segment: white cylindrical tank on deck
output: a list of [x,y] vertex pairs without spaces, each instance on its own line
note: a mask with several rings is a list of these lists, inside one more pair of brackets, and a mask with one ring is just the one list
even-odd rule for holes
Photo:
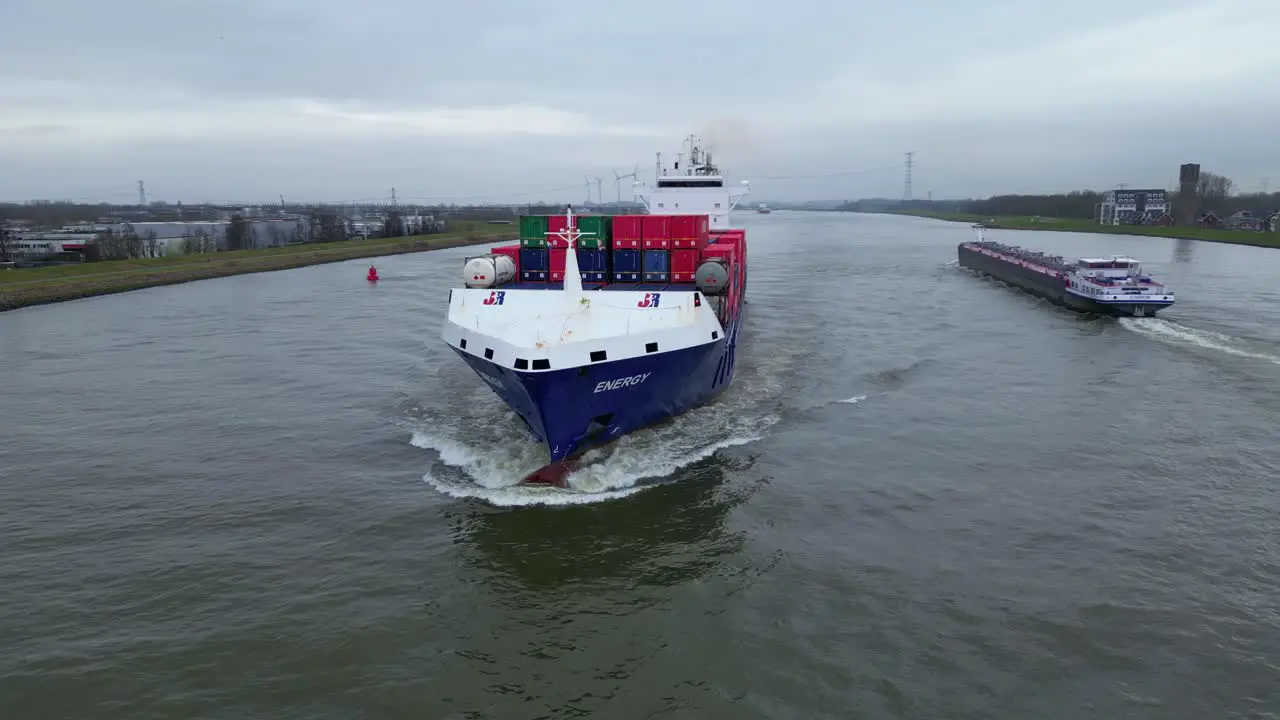
[[497,254],[491,254],[483,256],[473,257],[466,260],[463,271],[466,286],[472,288],[485,288],[498,286],[511,281],[515,275],[515,265],[511,258],[505,255]]
[[726,266],[722,261],[712,260],[707,260],[697,267],[695,274],[695,284],[698,290],[707,295],[718,295],[726,289],[728,282],[728,274]]

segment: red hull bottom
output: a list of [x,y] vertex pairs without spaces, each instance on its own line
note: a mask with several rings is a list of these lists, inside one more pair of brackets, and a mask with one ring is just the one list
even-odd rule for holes
[[578,464],[576,460],[566,460],[547,465],[531,473],[522,480],[520,484],[534,484],[547,485],[563,489],[568,488],[567,477],[577,468]]

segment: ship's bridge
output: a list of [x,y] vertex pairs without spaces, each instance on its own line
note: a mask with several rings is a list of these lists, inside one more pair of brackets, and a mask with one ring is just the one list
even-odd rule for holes
[[1141,275],[1141,263],[1134,258],[1117,256],[1110,258],[1082,258],[1078,261],[1081,275],[1086,277],[1109,278],[1124,278]]
[[710,231],[730,229],[729,213],[750,191],[750,184],[745,180],[738,186],[728,186],[707,151],[703,150],[698,140],[691,135],[687,140],[688,156],[689,160],[682,169],[679,159],[670,171],[663,168],[660,154],[653,185],[637,181],[634,194],[645,206],[648,213],[656,215],[671,215],[704,214],[708,216]]

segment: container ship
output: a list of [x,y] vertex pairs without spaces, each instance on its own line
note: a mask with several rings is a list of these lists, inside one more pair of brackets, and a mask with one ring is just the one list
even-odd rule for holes
[[526,429],[547,448],[547,464],[521,481],[567,488],[567,479],[584,452],[680,414],[719,395],[733,380],[736,347],[742,326],[747,276],[746,233],[730,226],[730,212],[751,190],[748,182],[731,187],[696,138],[686,140],[687,163],[665,168],[659,153],[654,183],[635,182],[634,191],[647,212],[635,215],[576,214],[568,207],[563,215],[520,217],[520,243],[496,248],[486,255],[466,258],[463,269],[464,287],[451,289],[442,338],[517,415]]
[[978,229],[978,241],[961,243],[958,248],[959,265],[1003,281],[1064,307],[1081,312],[1106,314],[1116,316],[1149,317],[1155,315],[1157,311],[1175,303],[1174,294],[1164,285],[1143,273],[1140,261],[1128,257],[1090,258],[1068,261],[1061,257],[985,240],[982,229]]

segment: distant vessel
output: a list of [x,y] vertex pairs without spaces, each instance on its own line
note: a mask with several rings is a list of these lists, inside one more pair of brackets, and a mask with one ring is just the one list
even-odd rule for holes
[[768,214],[773,211],[764,203],[759,203],[757,207],[757,213],[764,214]]
[[525,428],[546,446],[549,463],[522,481],[563,487],[578,457],[587,450],[682,413],[716,396],[730,384],[734,374],[736,344],[742,327],[747,267],[745,230],[729,228],[729,213],[750,188],[729,188],[708,154],[690,137],[687,165],[668,174],[659,160],[655,187],[636,182],[636,192],[649,212],[642,215],[575,215],[570,208],[564,215],[521,217],[521,244],[495,248],[490,255],[466,259],[463,270],[465,288],[451,289],[443,339],[519,417]]
[[996,278],[1060,305],[1076,311],[1122,316],[1148,317],[1175,302],[1174,292],[1142,272],[1140,261],[1128,257],[1090,258],[1068,261],[1060,257],[985,240],[980,228],[978,241],[962,243],[958,246],[959,265]]

